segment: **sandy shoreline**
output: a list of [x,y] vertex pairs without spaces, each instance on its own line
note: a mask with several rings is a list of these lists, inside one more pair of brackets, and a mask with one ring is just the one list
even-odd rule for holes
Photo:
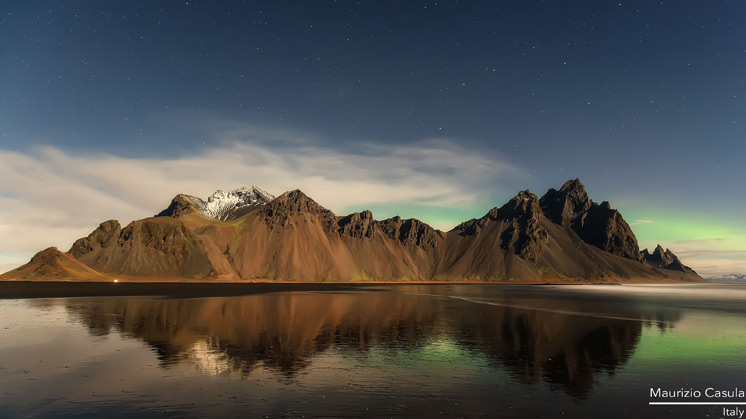
[[[395,282],[391,281],[344,283],[265,282],[177,282],[173,281],[155,282],[120,282],[32,281],[0,281],[0,299],[54,298],[69,297],[120,296],[158,296],[174,298],[190,298],[245,295],[272,292],[307,291],[337,291],[371,289],[377,286],[408,285],[574,285],[620,285],[618,281],[601,282],[597,281],[584,281],[561,282],[545,281],[429,281]],[[682,282],[664,281],[655,284],[682,284]],[[633,281],[623,283],[641,284],[642,283]]]
[[330,291],[355,290],[376,285],[376,284],[313,283],[212,283],[196,282],[192,283],[184,282],[74,282],[0,281],[0,299],[52,298],[65,297],[124,296],[160,296],[176,298],[187,298],[243,295],[273,292],[302,291]]

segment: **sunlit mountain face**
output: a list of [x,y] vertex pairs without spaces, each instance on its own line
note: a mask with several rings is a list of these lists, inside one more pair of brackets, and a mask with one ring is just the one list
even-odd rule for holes
[[551,188],[540,198],[529,191],[522,191],[505,204],[493,207],[483,217],[466,220],[447,232],[440,231],[417,219],[403,219],[398,216],[379,221],[367,210],[342,216],[333,213],[300,190],[287,191],[276,198],[253,186],[226,193],[218,191],[205,200],[182,193],[173,198],[169,206],[155,216],[132,222],[123,227],[117,220],[104,221],[90,234],[77,240],[66,253],[52,246],[37,253],[28,263],[1,275],[0,280],[23,281],[80,281],[167,282],[189,280],[208,282],[223,282],[255,280],[293,282],[427,281],[538,282],[562,283],[585,282],[703,282],[702,277],[681,262],[673,252],[658,245],[653,251],[640,250],[636,237],[622,215],[606,201],[599,204],[591,199],[579,179],[571,179],[557,189]]

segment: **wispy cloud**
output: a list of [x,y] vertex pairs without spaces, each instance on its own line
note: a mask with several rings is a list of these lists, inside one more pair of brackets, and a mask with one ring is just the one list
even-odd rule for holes
[[194,154],[171,159],[125,158],[109,154],[72,153],[50,146],[37,147],[28,152],[0,150],[0,256],[0,269],[7,270],[42,248],[54,245],[66,250],[74,240],[89,233],[101,221],[114,218],[126,223],[132,220],[151,216],[168,205],[170,198],[181,192],[205,197],[218,189],[228,190],[253,183],[274,194],[299,187],[323,205],[335,211],[353,207],[363,208],[370,203],[401,203],[444,206],[469,206],[485,191],[499,189],[494,180],[521,177],[524,171],[500,157],[466,149],[449,140],[427,140],[417,143],[390,147],[372,143],[356,144],[355,150],[343,150],[317,145],[298,137],[286,143],[262,141],[260,133],[234,131],[227,136],[223,146],[206,148]]
[[678,252],[678,255],[684,257],[700,257],[707,256],[705,257],[719,256],[722,258],[746,258],[746,250],[727,250],[705,249],[694,249],[690,250],[683,250]]
[[644,224],[651,224],[655,223],[654,221],[645,219],[637,219],[639,220],[635,220],[634,222],[629,224],[630,226]]

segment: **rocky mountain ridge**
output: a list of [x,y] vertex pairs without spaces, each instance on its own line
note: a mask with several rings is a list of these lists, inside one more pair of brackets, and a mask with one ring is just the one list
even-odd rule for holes
[[[218,191],[206,201],[187,195],[177,195],[166,209],[154,217],[135,221],[123,228],[114,219],[104,222],[88,236],[77,241],[65,255],[102,275],[125,275],[147,278],[178,278],[213,281],[229,280],[334,281],[384,280],[391,281],[453,281],[464,280],[515,281],[702,280],[699,276],[683,264],[669,251],[640,252],[633,232],[620,213],[605,202],[598,204],[589,198],[582,183],[577,179],[566,182],[559,190],[550,189],[541,199],[529,191],[522,191],[504,205],[492,208],[482,218],[466,221],[448,232],[442,232],[418,220],[396,217],[376,221],[369,210],[338,217],[299,190],[288,191],[276,198],[254,186],[226,193]],[[18,279],[33,278],[27,265],[0,277]]]
[[665,269],[686,272],[692,271],[691,269],[683,264],[676,255],[668,249],[663,250],[662,245],[657,245],[656,249],[650,254],[646,248],[641,253],[642,258],[649,265]]
[[541,198],[540,204],[546,216],[556,223],[564,226],[568,226],[583,240],[608,252],[630,259],[642,261],[637,241],[631,229],[617,210],[611,208],[608,200],[598,204],[589,198],[583,185],[577,178],[565,183],[559,190],[551,189]]

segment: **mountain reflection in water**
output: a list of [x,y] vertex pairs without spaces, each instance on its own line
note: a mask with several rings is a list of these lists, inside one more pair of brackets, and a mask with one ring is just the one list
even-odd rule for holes
[[103,336],[115,331],[126,337],[141,339],[155,350],[163,368],[179,363],[192,363],[207,375],[250,375],[257,367],[273,370],[291,378],[309,366],[317,355],[332,351],[341,356],[365,361],[373,349],[404,364],[414,363],[421,348],[446,341],[473,357],[484,359],[489,367],[506,371],[512,380],[529,386],[544,381],[553,389],[561,390],[578,399],[588,397],[597,374],[612,374],[629,359],[639,341],[644,325],[655,325],[665,332],[680,319],[677,310],[646,311],[633,305],[612,305],[596,300],[545,298],[509,291],[493,291],[490,298],[451,298],[447,295],[432,295],[428,286],[412,286],[394,291],[385,289],[346,293],[280,293],[235,297],[197,299],[87,298],[59,300],[75,320],[85,324],[92,335]]

